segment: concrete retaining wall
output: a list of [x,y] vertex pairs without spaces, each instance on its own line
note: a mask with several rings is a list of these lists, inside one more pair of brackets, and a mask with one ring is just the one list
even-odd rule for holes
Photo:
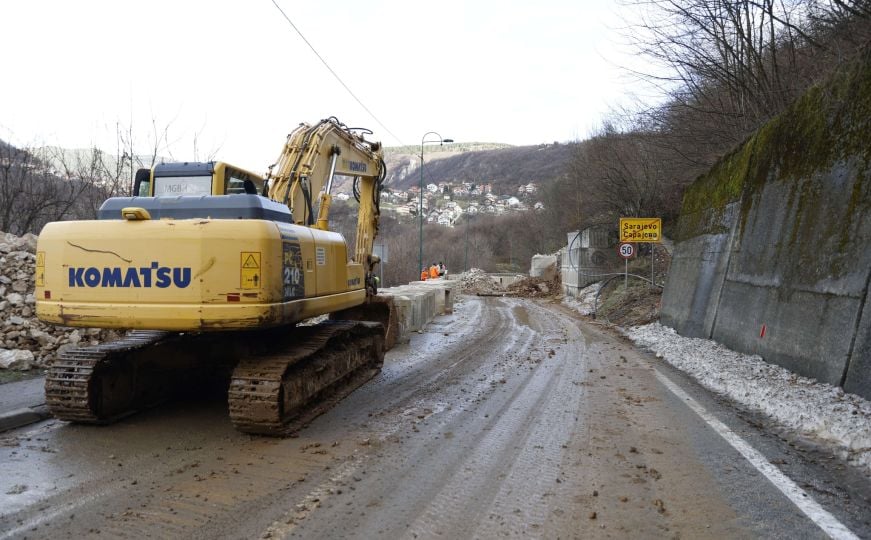
[[867,61],[806,94],[785,113],[771,121],[687,190],[679,224],[678,241],[662,302],[661,321],[686,336],[711,338],[737,351],[756,354],[796,372],[871,398],[871,308],[867,304],[871,265],[871,144],[871,70]]

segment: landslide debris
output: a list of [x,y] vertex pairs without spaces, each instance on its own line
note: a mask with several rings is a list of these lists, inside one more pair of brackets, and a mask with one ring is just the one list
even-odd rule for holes
[[473,268],[468,271],[463,273],[459,276],[461,291],[462,293],[474,295],[477,294],[494,294],[504,292],[504,289],[487,275],[483,270],[477,268]]
[[13,234],[0,232],[0,322],[0,369],[23,370],[47,367],[62,351],[79,346],[94,345],[119,338],[116,331],[92,328],[72,328],[48,325],[39,321],[35,314],[34,283],[37,236],[29,233],[19,237]]
[[562,285],[559,273],[554,273],[550,280],[543,277],[526,277],[508,286],[506,290],[510,295],[515,296],[536,298],[553,297],[562,295]]
[[663,244],[653,246],[655,278],[656,287],[652,287],[649,282],[632,276],[639,276],[649,279],[651,272],[649,247],[647,252],[629,262],[628,269],[630,276],[627,282],[622,275],[624,267],[615,268],[611,278],[590,285],[578,291],[574,297],[566,296],[562,303],[574,309],[583,315],[591,317],[603,322],[626,328],[643,325],[659,320],[662,291],[668,276],[671,262],[671,243],[666,240]]

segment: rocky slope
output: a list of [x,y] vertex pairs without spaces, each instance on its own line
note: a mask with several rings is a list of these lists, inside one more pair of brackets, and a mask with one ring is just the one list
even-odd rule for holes
[[39,321],[35,315],[34,276],[37,236],[30,234],[19,237],[13,234],[0,232],[0,369],[26,370],[48,366],[61,351],[81,345],[96,344],[118,338],[117,331],[94,329],[78,329],[48,325]]

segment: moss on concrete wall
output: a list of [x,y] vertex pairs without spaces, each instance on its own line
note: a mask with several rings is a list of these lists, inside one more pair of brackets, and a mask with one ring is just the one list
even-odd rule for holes
[[[828,176],[841,165],[859,171],[859,180],[854,186],[848,216],[867,210],[869,188],[871,163],[871,54],[829,79],[813,87],[785,111],[760,129],[738,148],[718,161],[709,173],[702,176],[685,191],[678,234],[678,241],[703,234],[722,233],[730,227],[721,221],[726,205],[742,199],[741,230],[745,228],[752,201],[768,181],[787,182],[793,185],[786,203],[790,206],[797,205],[797,216],[804,216],[806,209],[817,204],[824,193],[818,177]],[[790,235],[791,244],[805,237],[802,233],[821,224],[801,219]],[[840,235],[837,242],[843,252],[849,242],[849,223],[846,227],[830,227],[829,235]]]
[[870,329],[871,245],[871,48],[864,57],[814,87],[722,159],[685,192],[672,269],[663,297],[663,320],[674,327],[709,337],[735,350],[752,353],[804,375],[843,386],[871,399],[871,381],[865,356],[871,347]]

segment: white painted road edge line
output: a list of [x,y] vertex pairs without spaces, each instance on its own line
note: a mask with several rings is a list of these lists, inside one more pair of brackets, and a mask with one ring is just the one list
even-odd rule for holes
[[658,380],[676,396],[683,401],[715,431],[743,456],[806,515],[831,538],[839,540],[859,539],[854,533],[823,508],[794,482],[773,465],[760,453],[688,395],[679,387],[659,371],[655,369],[655,374]]

